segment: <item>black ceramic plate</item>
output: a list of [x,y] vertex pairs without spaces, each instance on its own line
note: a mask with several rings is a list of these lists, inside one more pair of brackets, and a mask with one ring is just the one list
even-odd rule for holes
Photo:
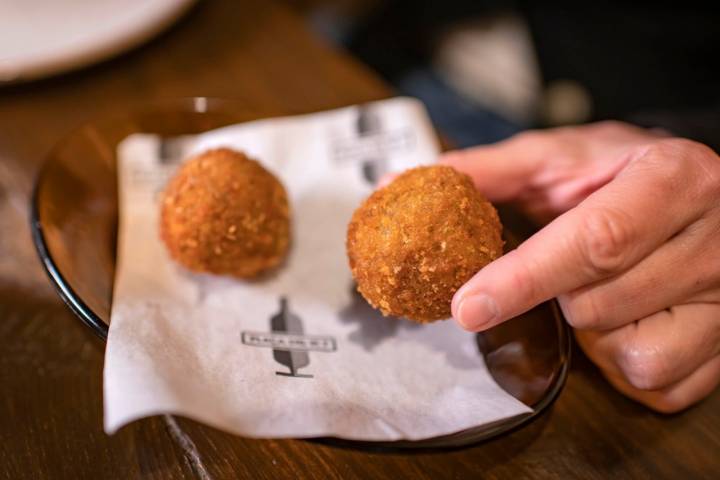
[[[148,132],[169,136],[201,132],[239,122],[257,119],[258,115],[231,101],[201,98],[193,98],[168,103],[120,116],[97,121],[76,130],[53,148],[37,181],[33,197],[31,225],[35,244],[46,271],[59,294],[77,316],[102,339],[107,339],[113,287],[117,225],[117,191],[115,153],[117,144],[131,133]],[[327,439],[343,445],[422,448],[455,447],[477,442],[503,433],[535,418],[553,401],[563,387],[567,373],[570,351],[569,331],[556,304],[553,300],[540,305],[531,311],[478,336],[478,347],[496,381],[509,393],[533,409],[533,413],[470,429],[451,435],[415,442],[361,442]],[[509,249],[531,231],[527,222],[509,210],[500,208],[500,214],[506,229],[505,234]]]

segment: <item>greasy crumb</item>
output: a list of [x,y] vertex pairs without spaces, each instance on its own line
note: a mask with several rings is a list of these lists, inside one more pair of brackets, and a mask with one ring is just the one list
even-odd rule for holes
[[382,314],[402,317],[422,323],[450,317],[450,305],[454,293],[479,270],[502,254],[503,242],[501,238],[502,227],[496,210],[474,186],[470,178],[446,166],[412,168],[399,176],[389,185],[376,191],[355,211],[348,228],[346,245],[350,266],[359,291],[372,306],[381,310]]
[[277,178],[259,163],[240,152],[225,148],[207,151],[186,162],[166,185],[161,202],[160,235],[173,259],[192,271],[249,278],[276,266],[285,258],[290,240],[290,214],[286,191]]

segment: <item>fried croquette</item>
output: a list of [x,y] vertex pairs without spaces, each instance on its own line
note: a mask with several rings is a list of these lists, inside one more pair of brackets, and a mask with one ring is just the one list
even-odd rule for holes
[[474,186],[470,178],[447,166],[432,166],[411,169],[397,177],[391,184],[374,192],[354,213],[348,228],[346,246],[350,265],[358,290],[369,303],[386,315],[401,317],[423,323],[451,317],[450,305],[454,293],[479,270],[502,254],[503,242],[501,237],[502,227],[496,210]]
[[160,235],[172,258],[192,271],[247,278],[255,276],[280,264],[287,253],[290,239],[290,215],[287,194],[279,180],[259,163],[242,153],[225,148],[207,151],[187,161],[167,184],[162,197],[160,221]]

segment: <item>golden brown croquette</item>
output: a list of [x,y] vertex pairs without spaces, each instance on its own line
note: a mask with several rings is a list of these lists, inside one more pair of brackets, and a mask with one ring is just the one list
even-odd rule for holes
[[160,221],[160,235],[173,259],[192,271],[235,276],[242,278],[252,277],[279,264],[287,254],[290,238],[290,216],[287,194],[279,180],[256,161],[239,152],[225,148],[207,151],[187,161],[168,183],[162,197]]
[[422,323],[450,317],[451,299],[457,290],[479,270],[502,254],[503,242],[501,238],[502,227],[496,210],[474,186],[470,178],[447,166],[416,167],[400,175],[389,185],[376,191],[355,211],[348,228],[346,245],[350,266],[359,291],[372,306],[380,309],[383,314],[402,317]]

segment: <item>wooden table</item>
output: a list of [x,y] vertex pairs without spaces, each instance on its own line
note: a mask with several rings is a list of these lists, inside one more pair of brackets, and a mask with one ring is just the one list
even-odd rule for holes
[[120,111],[143,102],[168,97],[201,95],[238,98],[257,111],[267,115],[329,108],[389,96],[390,90],[363,66],[314,38],[287,8],[265,0],[204,2],[177,26],[146,47],[85,71],[28,85],[0,89],[0,479],[34,478],[105,479],[252,478],[501,478],[668,478],[675,479],[720,478],[720,393],[698,406],[678,416],[658,416],[614,392],[585,358],[577,352],[568,385],[552,409],[529,426],[498,439],[470,448],[448,452],[394,454],[343,449],[300,440],[253,440],[234,437],[183,419],[173,423],[158,417],[134,423],[110,438],[102,432],[102,378],[103,344],[75,319],[52,291],[32,250],[27,223],[27,197],[42,157],[55,142],[75,126],[105,111]]

